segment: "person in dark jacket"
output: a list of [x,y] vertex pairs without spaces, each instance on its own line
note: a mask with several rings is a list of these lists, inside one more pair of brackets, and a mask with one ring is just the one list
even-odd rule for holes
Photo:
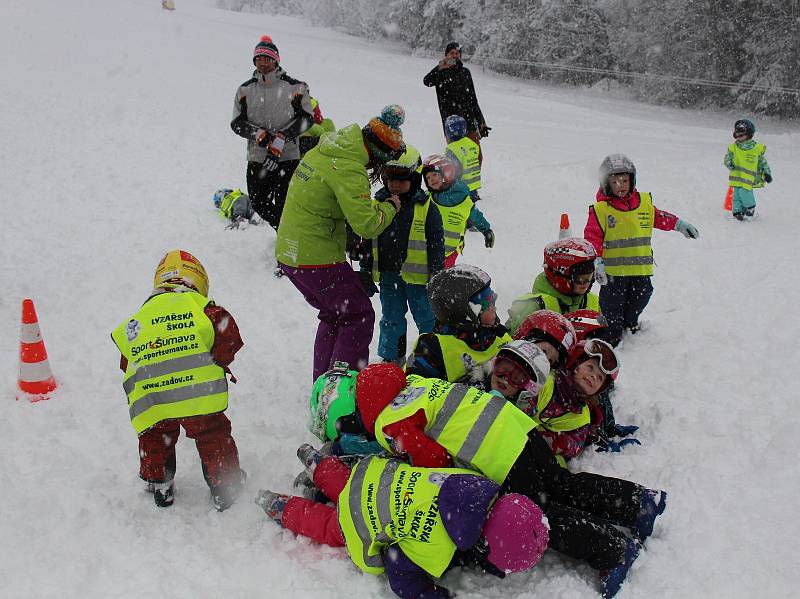
[[305,83],[289,76],[280,66],[280,58],[277,47],[269,36],[261,37],[254,50],[253,63],[256,68],[251,78],[240,85],[235,96],[231,127],[236,134],[248,140],[247,158],[248,162],[246,175],[248,192],[255,211],[273,228],[277,230],[281,217],[289,183],[299,162],[298,136],[313,125],[311,98],[308,87]]
[[447,118],[452,115],[460,115],[466,120],[468,129],[467,136],[480,145],[480,139],[487,136],[491,128],[487,126],[476,96],[473,82],[470,71],[461,63],[461,50],[459,44],[452,42],[445,47],[445,55],[433,69],[424,77],[423,82],[426,87],[436,87],[438,105],[443,126]]
[[392,361],[401,365],[405,363],[407,342],[406,335],[407,328],[406,315],[409,307],[420,334],[432,332],[435,324],[435,318],[426,293],[426,285],[430,278],[444,267],[444,231],[440,212],[421,187],[420,154],[414,147],[408,145],[405,154],[398,160],[387,163],[382,173],[383,187],[375,195],[376,201],[384,201],[394,196],[400,200],[400,210],[391,223],[377,238],[377,244],[372,240],[362,240],[359,245],[361,271],[359,275],[368,294],[374,295],[376,281],[380,284],[381,313],[378,355],[385,361]]

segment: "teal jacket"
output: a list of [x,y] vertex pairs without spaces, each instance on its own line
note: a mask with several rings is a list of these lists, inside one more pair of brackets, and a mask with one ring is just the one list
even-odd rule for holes
[[367,170],[368,156],[360,126],[353,124],[337,131],[324,135],[319,144],[305,155],[291,179],[277,235],[275,255],[278,262],[293,267],[334,264],[345,260],[346,222],[361,238],[375,238],[388,227],[396,213],[393,203],[373,201]]

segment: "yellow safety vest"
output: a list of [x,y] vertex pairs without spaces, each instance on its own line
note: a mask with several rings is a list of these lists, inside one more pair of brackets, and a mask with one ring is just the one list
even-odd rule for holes
[[[423,204],[415,203],[413,218],[408,239],[406,259],[402,265],[400,275],[406,283],[411,284],[426,285],[429,279],[426,231],[426,219],[431,202],[429,198]],[[374,238],[372,242],[373,264],[373,278],[376,283],[380,281],[378,239]]]
[[[456,251],[460,252],[463,247],[463,239],[467,226],[467,222],[474,203],[470,196],[466,196],[464,200],[458,205],[449,207],[436,204],[441,214],[443,223],[445,251],[445,257]],[[432,199],[432,194],[428,194]]]
[[462,167],[462,172],[461,179],[468,187],[471,192],[481,188],[481,167],[479,159],[480,148],[478,144],[466,136],[461,139],[452,142],[447,145],[447,149],[458,159]]
[[729,172],[729,185],[735,187],[739,187],[750,190],[764,186],[764,182],[759,175],[758,170],[759,156],[766,152],[766,146],[757,142],[750,150],[741,149],[736,143],[732,143],[727,150],[733,154],[733,163],[734,169]]
[[395,543],[409,559],[434,577],[440,577],[450,564],[456,549],[444,526],[439,510],[438,502],[441,485],[448,476],[455,474],[476,474],[468,470],[450,469],[415,468],[401,461],[370,457],[360,461],[354,468],[338,502],[338,517],[349,555],[356,566],[367,573],[378,575],[384,571],[382,549]]
[[603,256],[606,272],[613,276],[651,276],[653,272],[653,255],[651,243],[655,212],[651,196],[648,192],[640,192],[640,205],[636,210],[624,212],[616,209],[606,200],[594,204],[595,212],[604,234],[603,248]]
[[567,412],[559,416],[541,419],[541,415],[551,401],[555,390],[555,375],[551,372],[548,376],[544,385],[537,396],[536,412],[530,416],[534,422],[537,429],[545,430],[558,433],[572,431],[587,425],[590,423],[590,412],[588,406],[584,405],[579,413],[571,412]]
[[213,325],[203,310],[210,300],[196,292],[167,292],[153,297],[145,303],[139,311],[114,330],[111,337],[128,362],[122,385],[128,397],[129,414],[133,428],[139,434],[163,420],[223,412],[228,406],[227,382],[224,370],[214,362],[210,352],[215,336]]
[[232,207],[235,201],[244,194],[240,189],[236,189],[231,192],[224,197],[220,205],[219,209],[221,214],[226,218],[231,218]]
[[426,418],[425,434],[445,448],[451,456],[456,466],[476,471],[498,483],[502,483],[527,442],[528,432],[534,428],[534,423],[527,415],[505,399],[466,385],[449,383],[439,379],[428,379],[415,375],[409,375],[407,387],[378,415],[375,424],[375,436],[380,445],[392,453],[394,449],[383,431],[384,427],[413,416],[420,410],[424,410]]
[[441,350],[446,372],[446,381],[455,382],[462,378],[475,366],[488,361],[495,357],[503,345],[512,341],[511,335],[506,333],[498,338],[485,350],[477,350],[472,348],[463,341],[452,335],[436,334]]

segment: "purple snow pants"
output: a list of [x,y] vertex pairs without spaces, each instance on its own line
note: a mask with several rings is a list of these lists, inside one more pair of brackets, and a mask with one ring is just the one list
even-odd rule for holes
[[335,361],[345,361],[354,369],[362,369],[368,362],[370,345],[373,335],[375,315],[372,305],[361,284],[358,277],[349,264],[342,262],[331,266],[308,268],[295,268],[279,263],[281,269],[310,305],[319,310],[319,324],[314,345],[313,376],[314,380],[329,369]]

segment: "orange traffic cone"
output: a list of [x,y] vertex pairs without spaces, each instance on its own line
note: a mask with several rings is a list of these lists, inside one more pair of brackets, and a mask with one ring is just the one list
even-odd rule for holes
[[732,211],[732,202],[734,191],[733,187],[730,186],[725,197],[724,204],[724,210],[728,211]]
[[24,299],[22,305],[22,321],[20,335],[20,363],[18,385],[21,394],[17,394],[17,401],[22,396],[32,402],[49,399],[50,393],[56,389],[56,383],[49,364],[45,347],[41,334],[35,309],[31,299]]
[[569,221],[569,217],[567,213],[562,213],[561,216],[560,221],[559,240],[573,236],[571,230]]

